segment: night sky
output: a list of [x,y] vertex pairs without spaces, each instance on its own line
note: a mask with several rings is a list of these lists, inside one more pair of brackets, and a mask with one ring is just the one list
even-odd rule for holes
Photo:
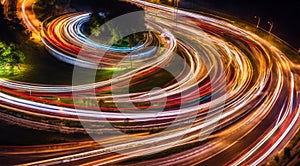
[[294,0],[275,1],[267,0],[253,0],[249,1],[241,0],[181,0],[184,1],[195,3],[202,7],[211,9],[232,15],[245,20],[248,22],[255,24],[257,20],[253,17],[256,15],[261,17],[261,27],[268,30],[270,26],[266,22],[270,21],[274,23],[273,33],[281,38],[286,41],[297,49],[300,49],[300,1]]

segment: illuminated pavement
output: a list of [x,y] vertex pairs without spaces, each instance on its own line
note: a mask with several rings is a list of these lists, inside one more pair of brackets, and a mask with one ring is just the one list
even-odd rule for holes
[[[35,85],[5,80],[1,80],[0,105],[5,108],[9,108],[29,114],[38,116],[77,120],[79,116],[82,122],[101,122],[120,123],[117,128],[121,130],[131,130],[146,131],[141,134],[101,137],[97,140],[102,147],[95,146],[95,142],[71,143],[64,146],[54,145],[48,145],[57,149],[50,152],[40,147],[29,147],[4,153],[8,155],[27,155],[33,158],[24,165],[71,163],[71,164],[100,165],[116,163],[156,153],[168,149],[176,150],[176,152],[163,157],[151,158],[144,160],[132,160],[128,165],[189,165],[193,164],[214,165],[232,164],[237,165],[259,164],[273,152],[287,143],[294,136],[290,133],[299,127],[299,101],[295,86],[294,74],[292,70],[292,64],[281,51],[265,40],[252,33],[236,27],[229,22],[220,18],[213,18],[179,10],[177,15],[173,14],[174,9],[148,3],[143,3],[147,8],[147,22],[152,29],[160,34],[151,37],[143,46],[147,46],[147,42],[159,46],[155,41],[163,43],[165,49],[152,51],[148,56],[140,58],[127,58],[121,62],[128,65],[132,59],[134,67],[109,80],[88,84],[72,86]],[[88,40],[80,31],[80,27],[87,18],[88,13],[75,13],[61,16],[55,19],[43,27],[41,36],[43,42],[53,55],[68,58],[76,58],[77,54],[85,55],[79,60],[83,63],[92,63],[97,57],[87,57],[95,55],[91,48],[103,49],[108,55],[102,65],[112,68],[116,68],[124,57],[125,53],[133,50],[107,49],[105,45],[99,45]],[[172,81],[157,90],[127,93],[122,93],[127,81],[131,79],[129,86],[134,86],[148,82],[147,78],[166,66],[172,66],[176,50],[181,53],[184,63],[180,66],[182,70],[175,75],[176,81]],[[116,108],[101,106],[101,113],[97,104],[86,105],[79,102],[89,94],[93,93],[95,89],[95,96],[87,98],[92,101],[102,100],[106,103],[114,103],[122,106],[122,113]],[[60,98],[75,99],[75,105],[45,98],[50,96]],[[65,152],[64,154],[59,153],[44,160],[38,160],[33,157],[47,153],[54,153],[58,151]],[[128,103],[141,103],[147,101],[156,101],[145,112],[143,105],[133,106]],[[151,135],[147,130],[153,129],[166,129]],[[103,127],[103,134],[112,132],[110,127]],[[101,94],[108,91],[116,91],[121,93],[108,95]],[[26,26],[32,26],[32,20],[28,18]],[[199,133],[209,133],[207,137],[200,137]],[[191,147],[186,149],[182,148],[183,144]],[[164,110],[155,114],[150,111]],[[142,1],[134,0],[135,3],[142,4]],[[122,123],[126,121],[130,116],[130,122]],[[89,48],[82,51],[80,47]],[[98,130],[91,126],[91,130]],[[194,142],[199,144],[191,146]]]

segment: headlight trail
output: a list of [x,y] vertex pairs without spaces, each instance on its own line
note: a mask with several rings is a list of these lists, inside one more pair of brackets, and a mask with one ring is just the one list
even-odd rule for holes
[[[16,108],[15,111],[23,110],[24,113],[39,116],[78,121],[87,122],[108,122],[119,125],[114,127],[121,131],[140,131],[147,134],[133,135],[126,137],[109,136],[96,141],[107,143],[102,147],[95,146],[92,150],[94,143],[88,143],[83,145],[71,144],[67,154],[53,157],[48,159],[29,162],[23,165],[33,165],[40,164],[51,165],[63,163],[78,163],[88,165],[119,164],[138,165],[193,165],[197,164],[212,165],[231,164],[235,165],[246,164],[259,164],[282,144],[291,139],[288,135],[296,126],[300,112],[298,96],[294,86],[295,79],[289,61],[282,52],[267,41],[250,32],[235,26],[226,20],[216,17],[210,17],[185,11],[178,10],[177,21],[173,20],[174,14],[172,8],[136,0],[131,3],[147,6],[147,25],[153,33],[148,33],[147,38],[143,44],[130,48],[112,47],[98,43],[86,37],[82,31],[82,27],[88,19],[90,14],[85,12],[66,14],[50,20],[44,23],[41,29],[41,39],[48,51],[59,60],[93,69],[104,68],[117,68],[120,62],[125,64],[134,63],[132,69],[126,69],[115,77],[102,81],[71,86],[66,85],[56,86],[25,83],[1,79],[0,103],[3,107]],[[175,60],[177,52],[184,62],[180,65],[176,64],[179,70],[169,82],[164,84],[158,89],[125,93],[124,89],[128,88],[126,83],[129,79],[129,87],[134,87],[142,85],[153,78],[155,74],[160,73],[163,67],[174,65]],[[176,153],[143,160],[134,160],[140,157],[156,154],[162,151],[176,149]],[[80,103],[86,99],[96,101],[104,101],[104,105],[92,104],[88,105]],[[25,152],[29,155],[35,150],[37,154],[44,154],[45,150],[39,150],[31,147]],[[80,100],[72,104],[62,101],[56,101],[57,98]],[[199,140],[199,133],[210,133],[211,128],[215,131],[209,136]],[[150,129],[156,129],[161,131],[150,135]],[[108,133],[113,132],[106,126],[103,131]],[[112,103],[120,106],[122,110],[116,107],[111,107]],[[98,57],[99,52],[105,52],[104,56]],[[142,50],[147,46],[152,46],[150,50]],[[175,126],[171,130],[165,130],[169,126]],[[150,106],[142,105],[147,102],[151,102]],[[57,151],[64,151],[64,148],[57,148]],[[185,146],[191,146],[187,149],[180,149]],[[157,109],[163,111],[154,114]],[[83,149],[78,153],[73,150]],[[103,93],[115,91],[119,93]],[[141,105],[132,105],[137,102]],[[87,97],[88,93],[94,95]],[[163,44],[163,49],[158,48]]]

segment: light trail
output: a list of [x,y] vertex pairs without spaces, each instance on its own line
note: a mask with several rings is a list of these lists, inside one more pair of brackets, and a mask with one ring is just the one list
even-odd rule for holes
[[[13,108],[20,113],[22,109],[26,114],[47,117],[53,117],[76,121],[78,116],[82,122],[96,122],[119,123],[116,128],[120,130],[141,131],[149,133],[141,136],[127,134],[126,137],[110,136],[105,144],[104,138],[97,140],[103,147],[51,158],[27,163],[23,165],[50,165],[66,163],[80,162],[90,165],[113,164],[122,162],[172,149],[176,150],[176,153],[156,158],[133,162],[134,165],[191,165],[196,164],[213,165],[224,163],[236,165],[245,164],[259,164],[274,151],[281,144],[290,139],[288,135],[298,122],[299,112],[299,100],[295,90],[294,77],[289,61],[282,52],[267,41],[249,31],[236,27],[227,20],[217,17],[210,17],[185,11],[178,10],[178,20],[173,21],[173,8],[136,0],[131,3],[147,6],[147,25],[153,33],[149,33],[146,41],[142,44],[132,48],[111,47],[88,39],[82,31],[82,27],[89,17],[89,13],[75,13],[63,15],[44,23],[41,29],[41,38],[49,52],[61,60],[73,64],[79,59],[81,67],[98,68],[97,62],[101,63],[101,68],[116,68],[123,58],[127,64],[131,59],[134,64],[131,70],[111,79],[93,83],[70,86],[63,85],[59,86],[31,84],[0,79],[1,87],[0,99],[2,107]],[[143,85],[165,66],[171,66],[175,58],[174,52],[179,52],[183,59],[182,68],[173,78],[177,82],[164,83],[161,88],[150,91],[142,91],[127,93],[122,92],[126,87],[126,81],[131,80],[129,86]],[[45,97],[72,99],[80,101],[84,99],[95,101],[103,100],[107,104],[119,104],[121,108],[102,106],[100,112],[98,104],[86,106],[76,102],[69,104],[62,101],[57,102]],[[30,23],[33,18],[26,16],[26,5],[28,1],[24,0],[23,13],[30,30],[37,29]],[[140,56],[133,52],[154,44],[153,49]],[[148,108],[140,105],[136,106],[130,103],[141,103],[152,101],[156,102]],[[199,139],[199,134],[209,133],[212,129],[217,129],[208,137]],[[150,134],[149,132],[153,127],[162,131]],[[121,93],[102,95],[101,92],[111,92],[116,91]],[[69,150],[90,147],[91,146],[71,147]],[[98,51],[105,52],[105,56],[99,58]],[[157,49],[160,44],[165,45],[163,50]],[[26,153],[30,153],[36,149],[31,147]],[[169,130],[163,130],[172,125],[176,126]],[[191,146],[187,149],[181,149],[182,146]],[[105,132],[112,132],[107,126]],[[163,111],[153,114],[157,109]],[[119,152],[122,154],[115,154],[111,152]],[[94,93],[92,97],[86,96]],[[123,122],[130,119],[128,123]],[[202,142],[198,145],[191,145]]]

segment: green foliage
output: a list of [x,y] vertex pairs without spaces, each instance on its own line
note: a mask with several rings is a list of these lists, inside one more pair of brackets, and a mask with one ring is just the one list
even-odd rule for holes
[[24,62],[25,58],[24,53],[17,49],[15,45],[14,44],[10,44],[8,45],[3,42],[0,42],[0,66],[2,70],[8,70],[11,72],[13,71],[15,67],[19,67],[17,68],[20,69],[20,64]]
[[[90,1],[86,1],[86,3],[90,2],[92,4],[92,13],[89,20],[85,25],[84,30],[86,35],[90,37],[95,41],[109,45],[121,47],[131,47],[135,46],[141,42],[145,41],[145,36],[143,32],[135,33],[134,34],[131,32],[137,32],[142,29],[146,29],[145,22],[145,13],[141,12],[144,8],[125,2],[123,2],[116,0]],[[139,13],[132,19],[122,19],[117,22],[112,20],[128,13],[134,12],[139,10]]]
[[[91,17],[91,18],[86,26],[88,26],[87,31],[89,31],[86,33],[91,35],[90,37],[95,40],[99,42],[105,42],[105,44],[110,45],[122,47],[131,47],[136,46],[140,41],[141,43],[144,39],[145,41],[144,33],[137,33],[127,36],[123,35],[130,33],[125,31],[131,31],[128,29],[120,28],[119,26],[114,24],[111,22],[106,22],[105,24],[101,24],[106,21],[105,20],[104,18],[99,19],[95,19]],[[131,30],[134,31],[136,30]]]

